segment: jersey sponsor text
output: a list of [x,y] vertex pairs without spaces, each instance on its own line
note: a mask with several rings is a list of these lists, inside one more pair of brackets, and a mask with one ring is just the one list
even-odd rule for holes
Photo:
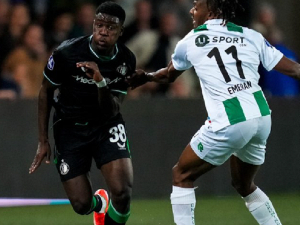
[[212,42],[215,43],[227,43],[240,44],[244,44],[244,39],[246,38],[242,37],[230,37],[226,36],[228,37],[222,36],[216,36],[212,38]]

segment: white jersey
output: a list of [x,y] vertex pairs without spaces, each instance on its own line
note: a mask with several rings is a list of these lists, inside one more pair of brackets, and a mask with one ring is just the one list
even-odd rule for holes
[[258,72],[258,67],[260,63],[268,70],[272,70],[284,55],[268,43],[261,34],[253,30],[230,23],[225,26],[221,25],[222,19],[213,19],[193,30],[188,34],[178,43],[172,56],[172,61],[175,69],[180,71],[189,69],[193,66],[199,78],[206,107],[213,131],[219,130],[226,126],[231,125],[251,119],[267,115],[270,115],[270,110],[263,93],[258,83],[260,76]]

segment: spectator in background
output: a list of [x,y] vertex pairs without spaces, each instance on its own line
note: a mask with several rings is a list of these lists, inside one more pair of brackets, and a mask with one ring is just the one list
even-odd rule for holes
[[9,12],[10,8],[10,4],[8,0],[0,0],[0,38],[3,35],[5,27],[7,26],[8,22]]
[[3,34],[0,38],[0,68],[2,68],[3,61],[4,61],[7,56],[17,45],[20,41],[25,28],[30,22],[30,16],[28,6],[24,4],[20,3],[13,6],[12,6],[9,18],[9,21],[7,25],[4,29]]
[[[162,13],[159,19],[159,30],[146,29],[139,32],[129,41],[126,44],[131,51],[136,55],[137,61],[137,67],[149,71],[160,69],[169,62],[176,45],[180,38],[177,34],[177,26],[178,22],[176,14],[172,11]],[[152,82],[145,85],[131,92],[129,96],[133,97],[150,96],[162,96],[166,95],[174,97],[186,97],[190,96],[192,90],[191,85],[195,82],[191,81],[192,73],[179,79],[177,84],[171,84],[175,87],[169,94],[170,85],[166,84],[163,85]],[[191,73],[191,70],[190,70],[185,73]],[[179,83],[181,84],[179,89],[178,87]]]
[[0,78],[0,99],[4,99],[15,100],[18,96],[18,89],[17,85],[13,82],[8,80],[1,77]]
[[153,16],[153,12],[152,3],[148,0],[140,0],[138,1],[137,1],[134,8],[135,8],[135,18],[131,23],[126,26],[123,35],[122,35],[120,40],[126,43],[134,37],[134,36],[143,31],[153,30],[153,29],[157,28],[157,21],[155,17]]
[[95,11],[96,9],[95,5],[91,3],[82,3],[84,4],[80,5],[75,15],[75,22],[74,27],[70,34],[71,39],[72,38],[75,38],[81,36],[89,35],[93,32],[91,24],[93,24]]
[[169,10],[170,6],[172,6],[172,9],[180,20],[177,20],[177,34],[181,37],[185,36],[192,28],[191,21],[191,16],[186,13],[188,11],[192,8],[192,1],[188,0],[166,0],[162,1],[158,1],[157,4],[157,8],[156,10],[161,14],[164,12]]
[[123,7],[126,12],[126,22],[124,24],[125,27],[132,22],[135,18],[135,6],[136,2],[141,1],[139,0],[132,0],[128,1],[120,0],[114,0],[114,2],[115,2],[121,6],[122,7]]
[[41,83],[43,78],[42,74],[44,66],[47,61],[47,57],[46,46],[44,40],[44,36],[43,29],[40,25],[34,24],[30,24],[25,30],[24,32],[22,44],[9,54],[3,65],[3,75],[8,78],[15,82],[18,86],[20,91],[20,98],[36,98],[38,95]]
[[[294,61],[297,61],[297,57],[295,53],[288,48],[286,46],[283,42],[282,33],[276,23],[276,12],[273,6],[267,3],[263,3],[258,9],[258,13],[255,20],[252,25],[253,29],[261,33],[270,43],[272,45],[282,52],[286,57]],[[279,72],[274,70],[270,71],[265,70],[261,65],[259,71],[261,75],[261,79],[260,83],[267,97],[276,96],[282,96],[287,97],[298,96],[300,92],[300,85],[299,81],[287,76],[285,76]]]
[[46,40],[48,48],[48,51],[51,52],[61,43],[69,38],[71,30],[72,30],[74,23],[73,15],[71,12],[64,10],[59,11],[53,20],[53,25],[52,23],[51,27],[46,36]]

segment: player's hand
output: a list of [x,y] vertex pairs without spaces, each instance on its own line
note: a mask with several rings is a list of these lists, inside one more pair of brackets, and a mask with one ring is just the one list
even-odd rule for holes
[[77,68],[79,68],[80,67],[85,73],[88,77],[93,78],[93,79],[95,82],[99,82],[103,80],[103,77],[99,70],[98,66],[95,62],[91,61],[87,62],[80,62],[76,63]]
[[39,142],[38,145],[37,151],[33,161],[29,169],[29,174],[33,173],[41,164],[43,162],[44,158],[46,158],[45,162],[46,164],[50,164],[50,162],[51,150],[50,145],[48,141],[46,142]]
[[132,90],[148,82],[149,81],[147,77],[147,73],[144,70],[138,69],[130,76],[127,76],[126,79],[127,83],[128,83]]

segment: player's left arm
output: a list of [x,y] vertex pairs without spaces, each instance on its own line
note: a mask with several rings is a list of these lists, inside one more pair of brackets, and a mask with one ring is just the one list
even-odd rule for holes
[[94,80],[98,88],[98,99],[100,107],[105,116],[109,118],[110,117],[115,116],[120,110],[120,106],[124,99],[124,98],[123,94],[117,94],[113,95],[109,89],[104,78],[99,70],[98,65],[94,62],[79,62],[75,65],[78,67],[84,68],[85,70],[86,75]]
[[296,79],[300,79],[300,64],[290,59],[289,59],[285,56],[282,57],[282,58],[274,68],[276,70],[284,74],[294,78]]

